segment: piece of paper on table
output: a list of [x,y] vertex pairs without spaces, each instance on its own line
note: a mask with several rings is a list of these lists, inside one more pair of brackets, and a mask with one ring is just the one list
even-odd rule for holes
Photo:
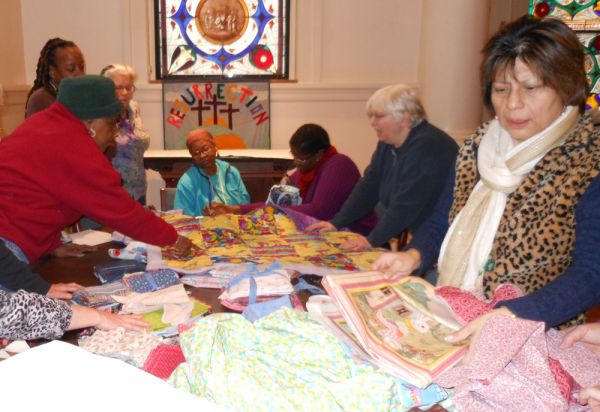
[[6,359],[13,355],[21,353],[30,348],[26,341],[18,340],[19,341],[14,341],[7,345],[4,349],[0,349],[0,359]]
[[80,232],[73,233],[69,235],[71,239],[74,244],[83,245],[94,246],[113,241],[112,240],[111,233],[89,229],[88,229]]
[[[92,354],[76,346],[60,341],[52,341],[0,362],[0,384],[3,404],[25,411],[44,410],[79,411],[84,404],[87,411],[105,411],[111,408],[122,411],[161,411],[170,410],[214,412],[223,410],[219,406],[210,401],[180,390],[176,389],[166,382],[120,360]],[[35,396],[32,396],[32,388],[35,388]]]

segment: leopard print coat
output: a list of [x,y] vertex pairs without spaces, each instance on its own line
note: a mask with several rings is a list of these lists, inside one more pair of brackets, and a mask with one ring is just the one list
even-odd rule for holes
[[0,338],[15,340],[46,338],[51,339],[61,337],[69,325],[72,317],[72,310],[66,302],[33,293],[29,293],[22,290],[15,293],[10,293],[0,290]]
[[[508,196],[506,207],[493,243],[490,260],[484,269],[483,280],[484,294],[490,299],[499,284],[509,283],[518,286],[526,294],[531,293],[553,280],[571,265],[575,238],[575,211],[580,199],[593,179],[600,172],[600,139],[589,117],[584,114],[563,145],[551,150],[543,157],[515,191]],[[450,224],[464,206],[479,177],[477,169],[477,151],[479,144],[490,123],[486,123],[479,128],[472,137],[466,140],[457,157],[453,204],[450,213]],[[581,323],[586,319],[582,315],[568,323]]]

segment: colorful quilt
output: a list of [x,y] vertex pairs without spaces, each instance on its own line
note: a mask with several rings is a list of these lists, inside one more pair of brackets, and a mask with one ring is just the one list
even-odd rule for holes
[[280,262],[284,267],[312,273],[330,273],[334,271],[361,271],[370,270],[372,263],[386,250],[376,249],[364,252],[345,252],[338,247],[344,242],[359,235],[351,232],[340,231],[321,234],[310,234],[302,232],[297,228],[306,226],[301,216],[287,213],[279,209],[268,206],[246,215],[225,215],[195,218],[183,215],[167,213],[162,215],[163,219],[175,226],[179,233],[191,239],[198,248],[188,257],[184,259],[177,257],[172,249],[167,247],[153,253],[149,252],[148,267],[153,269],[170,268],[183,273],[196,273],[214,265],[232,263],[251,263],[268,265],[276,261]]

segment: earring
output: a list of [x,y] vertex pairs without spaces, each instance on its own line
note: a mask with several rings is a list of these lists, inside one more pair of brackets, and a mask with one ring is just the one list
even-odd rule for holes
[[91,127],[89,127],[88,130],[89,135],[93,138],[97,137],[96,136],[96,131]]
[[50,80],[49,83],[50,86],[55,93],[59,92],[57,87],[53,81],[54,80]]

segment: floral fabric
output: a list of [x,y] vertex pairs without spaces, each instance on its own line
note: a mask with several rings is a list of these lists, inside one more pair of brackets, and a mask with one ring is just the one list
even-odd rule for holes
[[168,381],[176,387],[211,400],[232,411],[297,411],[304,410],[327,411],[406,411],[411,405],[410,391],[398,382],[370,365],[357,363],[350,358],[337,340],[306,313],[285,308],[278,310],[252,324],[239,315],[219,313],[202,319],[180,334],[180,342],[186,361],[178,366]]
[[120,123],[121,127],[116,140],[116,154],[112,161],[114,167],[121,175],[124,189],[136,200],[140,200],[146,196],[147,182],[143,161],[144,153],[149,146],[149,135],[142,122],[138,105],[135,101],[131,101],[126,116],[120,116]]

